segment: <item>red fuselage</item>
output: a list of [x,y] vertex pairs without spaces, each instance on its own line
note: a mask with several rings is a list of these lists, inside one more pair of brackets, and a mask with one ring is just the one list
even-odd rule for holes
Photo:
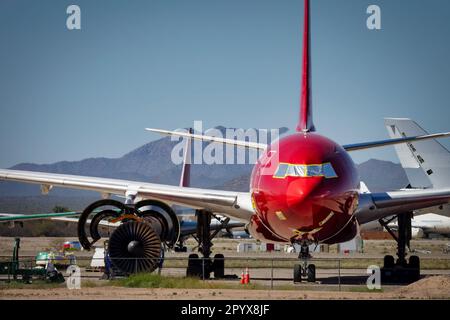
[[250,224],[250,230],[256,237],[274,241],[287,242],[300,242],[304,241],[330,243],[345,241],[347,237],[352,238],[356,232],[356,225],[353,215],[358,205],[358,199],[359,177],[355,166],[351,158],[341,146],[329,139],[318,134],[309,132],[303,133],[299,132],[283,138],[270,146],[260,158],[253,170],[251,180],[251,191],[254,209],[256,213]]

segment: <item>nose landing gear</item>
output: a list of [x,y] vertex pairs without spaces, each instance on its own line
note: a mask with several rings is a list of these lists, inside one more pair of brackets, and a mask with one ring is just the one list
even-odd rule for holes
[[300,263],[294,265],[294,278],[293,276],[294,283],[300,283],[304,278],[308,282],[316,282],[316,268],[314,264],[308,264],[308,259],[312,258],[309,252],[309,244],[306,242],[302,242],[300,251],[299,255]]

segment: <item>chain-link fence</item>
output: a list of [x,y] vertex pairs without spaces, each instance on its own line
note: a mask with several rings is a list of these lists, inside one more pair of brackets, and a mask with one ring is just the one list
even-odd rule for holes
[[[163,259],[148,259],[120,258],[121,263],[112,259],[85,257],[76,257],[76,259],[54,259],[38,260],[34,257],[21,257],[19,261],[12,261],[10,257],[0,257],[0,279],[7,280],[35,278],[45,278],[49,265],[67,277],[66,270],[71,264],[80,267],[80,275],[82,279],[116,279],[126,277],[131,274],[148,271],[147,266],[151,266],[152,271],[162,276],[173,277],[180,277],[193,276],[203,280],[222,281],[241,283],[246,276],[251,283],[257,283],[272,289],[294,284],[294,278],[297,283],[308,284],[324,284],[334,286],[334,290],[341,290],[341,285],[350,284],[364,286],[368,276],[366,269],[342,267],[342,259],[327,258],[313,259],[308,259],[307,264],[302,260],[291,257],[229,257],[223,258],[217,257],[207,260],[200,258],[190,258],[186,255],[183,256],[170,256]],[[117,266],[125,264],[130,272],[124,272]],[[311,265],[314,265],[314,270],[312,275]]]

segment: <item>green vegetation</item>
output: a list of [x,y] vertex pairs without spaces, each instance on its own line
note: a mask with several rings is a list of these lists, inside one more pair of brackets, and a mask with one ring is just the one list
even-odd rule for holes
[[50,282],[43,280],[33,280],[32,283],[24,283],[23,281],[17,280],[19,281],[1,282],[0,283],[0,290],[7,289],[39,289],[60,288],[65,288],[67,284],[63,283],[56,283]]
[[[244,269],[247,267],[254,269],[265,268],[271,268],[272,262],[270,259],[247,260],[244,258],[237,259],[225,259],[225,268],[233,268]],[[383,258],[376,259],[372,258],[344,258],[340,260],[340,269],[365,269],[370,265],[376,265],[383,266]],[[421,268],[424,270],[436,269],[437,270],[443,270],[450,269],[450,259],[422,258],[421,261]],[[329,260],[319,258],[316,260],[312,261],[318,269],[322,269],[337,270],[339,265],[338,261],[333,259]],[[164,268],[187,268],[187,259],[175,259],[167,258],[164,263]],[[273,266],[275,269],[280,268],[291,269],[299,261],[295,260],[278,260],[275,256],[273,260]]]
[[195,278],[166,277],[155,274],[143,273],[139,274],[136,274],[124,279],[110,281],[110,285],[134,288],[173,288],[196,289],[268,289],[265,286],[253,283],[246,285],[241,285],[238,283],[228,283],[212,281],[205,281]]
[[107,285],[109,283],[103,282],[99,282],[90,280],[86,280],[81,282],[81,288],[88,288],[99,287]]
[[[44,280],[36,279],[33,280],[32,283],[26,283],[20,280],[20,277],[18,281],[11,280],[10,282],[6,281],[0,281],[0,290],[5,289],[45,289],[62,288],[66,288],[66,282],[60,283],[56,283]],[[109,281],[103,281],[81,280],[81,288],[86,288],[101,287],[110,285]]]
[[360,286],[356,287],[352,287],[348,288],[348,291],[351,292],[361,292],[378,293],[382,293],[384,292],[383,289],[375,289],[371,290],[369,289],[365,286]]
[[[204,281],[197,278],[191,278],[169,277],[146,273],[141,273],[123,279],[110,281],[107,285],[117,286],[118,287],[141,288],[162,288],[185,289],[231,289],[254,290],[271,290],[270,285],[265,285],[252,283],[245,285],[243,285],[237,282],[228,283],[223,281],[211,280]],[[303,291],[305,290],[320,291],[324,290],[329,291],[338,291],[338,287],[331,288],[312,285],[291,285],[284,284],[280,285],[274,285],[273,290],[294,290]],[[371,292],[382,293],[384,290],[370,290],[365,286],[343,286],[341,291],[354,292]]]

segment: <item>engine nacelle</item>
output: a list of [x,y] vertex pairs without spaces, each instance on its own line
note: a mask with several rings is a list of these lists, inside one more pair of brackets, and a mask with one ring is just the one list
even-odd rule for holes
[[412,227],[411,230],[411,237],[415,239],[420,238],[424,238],[425,236],[425,234],[422,228]]
[[[144,200],[139,202],[133,207],[128,206],[118,201],[110,199],[103,199],[93,203],[86,208],[81,215],[78,222],[78,236],[81,244],[85,249],[89,250],[95,242],[101,238],[98,228],[102,220],[112,218],[116,221],[126,222],[130,220],[139,221],[143,221],[149,225],[159,237],[161,241],[166,243],[166,246],[173,247],[178,240],[180,233],[180,227],[178,219],[175,213],[169,205],[157,200]],[[92,241],[89,241],[86,232],[87,221],[90,215],[93,215],[89,226],[89,230]]]
[[[129,274],[137,272],[152,272],[159,266],[162,260],[162,242],[169,247],[173,247],[179,239],[180,233],[180,226],[177,216],[170,206],[158,200],[146,200],[138,202],[132,207],[112,199],[103,199],[93,203],[86,208],[81,215],[78,222],[78,237],[83,248],[89,250],[95,242],[101,238],[98,228],[102,220],[107,219],[111,222],[120,223],[111,234],[108,245],[108,254],[112,264],[125,273]],[[92,241],[90,241],[87,235],[88,218],[93,214],[89,226],[89,230]]]
[[168,247],[173,248],[180,236],[180,225],[177,216],[171,207],[163,202],[156,200],[144,200],[139,202],[135,206],[135,211],[138,216],[145,219],[151,226],[163,242],[165,242]]

